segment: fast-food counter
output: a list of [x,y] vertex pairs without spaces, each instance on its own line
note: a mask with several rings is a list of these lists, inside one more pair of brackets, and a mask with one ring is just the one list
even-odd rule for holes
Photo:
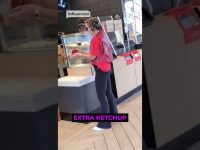
[[19,149],[26,149],[31,146],[31,149],[43,150],[46,149],[53,150],[57,148],[57,103],[55,91],[57,87],[55,87],[55,79],[53,78],[48,79],[44,78],[10,78],[7,77],[0,80],[1,83],[0,88],[0,123],[1,121],[0,128],[1,135],[0,137],[1,141],[6,137],[11,136],[11,138],[5,142],[1,142],[1,149],[12,149],[14,148]]
[[66,113],[89,113],[93,111],[99,107],[100,105],[96,94],[95,83],[95,76],[93,75],[91,76],[68,76],[58,79],[59,93],[58,92],[59,97],[58,98],[58,102],[60,103],[59,107],[61,112]]
[[[145,35],[145,43],[144,47],[145,51],[143,70],[144,68],[143,99],[143,108],[145,111],[144,115],[145,121],[143,133],[144,133],[144,140],[148,147],[159,149],[187,149],[190,145],[199,141],[199,113],[200,115],[199,102],[200,97],[199,90],[199,78],[200,74],[197,68],[199,68],[200,22],[200,1],[175,8],[163,13],[155,15],[152,24],[143,28]],[[169,129],[171,130],[164,130]],[[178,144],[183,143],[185,144]]]
[[[82,33],[77,33],[65,35],[61,36],[64,52],[67,57],[65,65],[58,65],[61,66],[67,66],[67,76],[63,76],[58,79],[59,92],[59,99],[60,111],[64,113],[87,113],[95,111],[99,106],[98,100],[96,96],[96,89],[94,80],[95,72],[93,66],[90,65],[90,61],[82,58],[73,58],[73,52],[77,49],[87,52],[89,52],[90,48],[90,42],[92,37],[85,32]],[[105,42],[109,43],[113,53],[114,59],[113,58],[111,78],[112,89],[118,103],[127,98],[127,97],[141,89],[142,79],[142,56],[141,45],[133,42],[134,41],[125,42],[119,31],[113,30],[111,31],[105,30],[104,24],[104,20],[100,20],[103,30],[103,34]],[[82,85],[79,85],[79,83],[89,81]],[[113,20],[109,20],[110,24]],[[93,81],[91,80],[93,77]],[[61,70],[61,68],[58,69]],[[90,100],[93,99],[93,101]]]
[[[94,70],[92,66],[88,64],[89,65],[80,65],[75,67],[67,68],[68,76],[65,76],[58,79],[59,93],[59,100],[58,100],[61,113],[88,113],[96,111],[100,107],[99,102],[96,94],[95,79],[95,74]],[[118,56],[113,60],[111,77],[112,89],[118,103],[124,100],[129,96],[141,90],[142,80],[142,49],[132,50],[123,54]]]
[[132,50],[123,54],[119,56],[115,59],[113,61],[113,73],[112,77],[113,89],[115,96],[115,97],[119,99],[121,97],[125,95],[138,87],[142,85],[142,50],[140,49],[136,50]]
[[[19,149],[23,150],[28,148],[34,150],[42,150],[46,149],[51,150],[55,150],[57,147],[57,108],[58,108],[57,104],[56,89],[57,89],[55,77],[55,69],[48,66],[55,66],[56,62],[55,58],[56,54],[55,49],[50,52],[34,52],[12,53],[4,53],[0,54],[0,66],[1,70],[0,77],[0,122],[1,122],[0,127],[0,140],[6,142],[1,142],[1,149]],[[13,138],[4,138],[9,136]]]

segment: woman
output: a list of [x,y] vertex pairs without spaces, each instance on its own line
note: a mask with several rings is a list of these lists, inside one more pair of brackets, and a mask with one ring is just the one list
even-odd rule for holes
[[[115,102],[116,102],[115,98],[112,91],[111,86],[110,76],[111,70],[111,61],[103,61],[99,61],[105,54],[105,48],[103,45],[103,38],[104,33],[100,24],[97,18],[93,17],[88,19],[85,22],[88,32],[92,37],[92,39],[90,45],[90,52],[88,53],[85,52],[80,50],[76,50],[74,54],[73,53],[74,57],[76,57],[87,58],[91,60],[91,64],[94,66],[96,74],[95,78],[96,90],[98,98],[100,102],[102,113],[111,114],[118,113],[117,107]],[[99,122],[96,127],[92,129],[98,131],[106,129],[111,128],[111,122]],[[112,49],[109,50],[112,51]]]

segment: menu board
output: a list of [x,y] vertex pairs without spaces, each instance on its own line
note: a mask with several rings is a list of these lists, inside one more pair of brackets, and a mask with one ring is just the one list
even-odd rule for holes
[[[121,35],[119,36],[123,38],[124,36],[123,35],[123,31],[122,20],[120,19],[118,20],[114,20],[115,31],[119,31],[117,32]],[[123,41],[125,40],[123,39],[122,39]]]
[[107,32],[113,32],[114,31],[114,27],[113,20],[107,20],[106,22],[106,26]]

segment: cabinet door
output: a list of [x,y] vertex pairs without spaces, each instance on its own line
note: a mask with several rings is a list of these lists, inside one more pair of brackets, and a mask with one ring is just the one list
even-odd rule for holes
[[137,87],[136,81],[135,68],[134,63],[127,65],[126,60],[125,62],[124,57],[119,57],[113,61],[113,66],[115,79],[116,87],[118,98],[126,94]]

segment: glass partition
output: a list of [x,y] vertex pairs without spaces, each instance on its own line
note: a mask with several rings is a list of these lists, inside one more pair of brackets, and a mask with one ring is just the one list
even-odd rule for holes
[[69,67],[75,67],[86,66],[90,64],[90,61],[88,59],[76,58],[71,58],[73,49],[78,49],[83,50],[87,52],[89,52],[90,48],[90,42],[92,37],[89,34],[85,33],[73,33],[75,34],[62,35],[62,40],[65,51],[65,52],[68,57],[67,62],[68,60]]

